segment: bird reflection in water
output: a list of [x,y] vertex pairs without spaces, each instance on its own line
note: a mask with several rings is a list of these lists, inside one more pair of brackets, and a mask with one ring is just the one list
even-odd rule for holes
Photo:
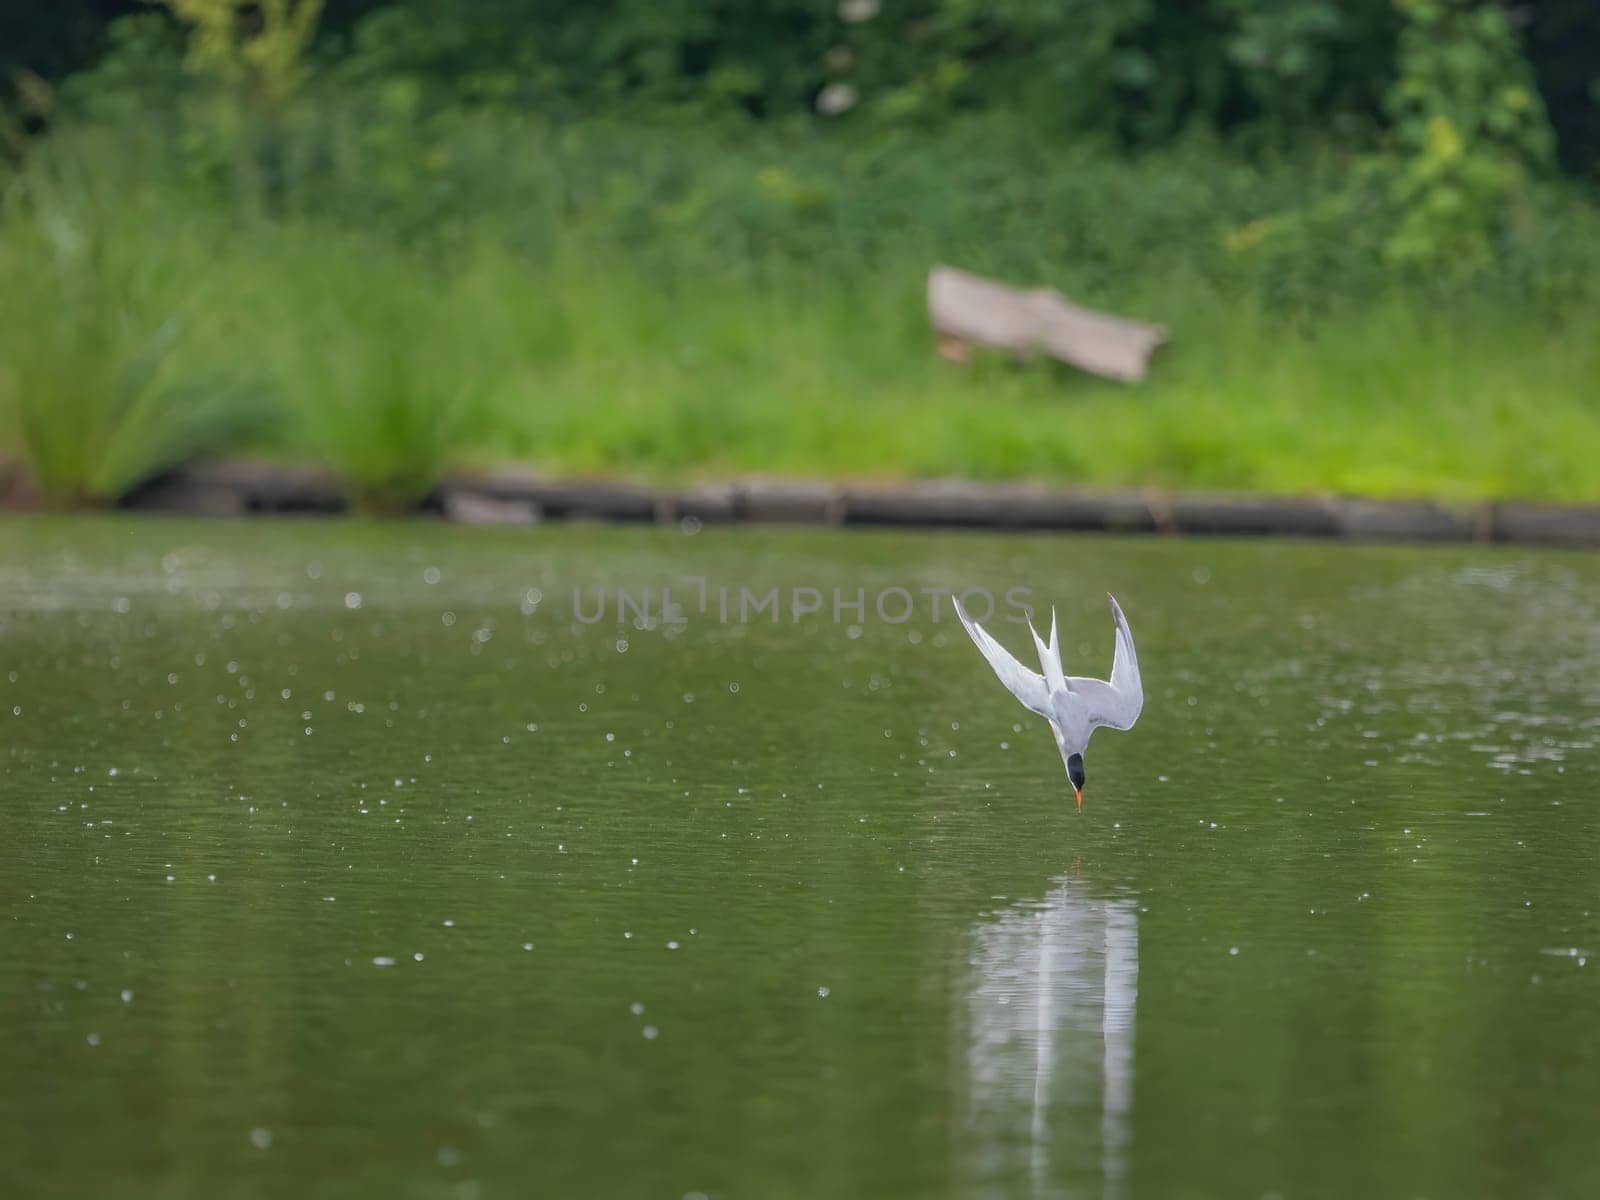
[[1132,900],[1097,898],[1076,878],[1063,881],[1039,901],[1017,904],[980,924],[973,930],[968,1019],[969,1117],[977,1151],[974,1166],[982,1179],[1014,1188],[1025,1173],[1034,1195],[1087,1194],[1098,1184],[1103,1197],[1124,1195],[1130,1147],[1138,957],[1137,908]]

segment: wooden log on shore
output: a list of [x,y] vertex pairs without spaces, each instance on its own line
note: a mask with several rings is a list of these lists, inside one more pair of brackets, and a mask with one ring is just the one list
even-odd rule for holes
[[1090,373],[1125,382],[1140,382],[1147,374],[1150,356],[1168,337],[1166,328],[1104,313],[1070,303],[1060,292],[1048,288],[1022,289],[942,265],[930,271],[927,294],[930,322],[939,339],[939,353],[955,361],[968,361],[973,345],[1003,349],[1025,359],[1041,351]]

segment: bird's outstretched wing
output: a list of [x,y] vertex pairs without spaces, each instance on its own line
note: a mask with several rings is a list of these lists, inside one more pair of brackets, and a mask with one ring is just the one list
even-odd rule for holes
[[1048,689],[1044,677],[1026,668],[966,613],[958,598],[953,597],[956,611],[968,634],[1002,682],[1025,707],[1047,718],[1051,717]]
[[1101,726],[1122,730],[1131,729],[1141,712],[1143,701],[1142,683],[1132,635],[1125,617],[1114,597],[1107,594],[1115,624],[1115,649],[1110,681],[1079,677],[1068,677],[1068,688],[1079,697],[1085,708],[1091,728]]

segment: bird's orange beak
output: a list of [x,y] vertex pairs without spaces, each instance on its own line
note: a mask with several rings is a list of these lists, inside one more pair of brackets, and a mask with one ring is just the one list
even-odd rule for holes
[[1082,794],[1080,789],[1074,788],[1075,791],[1077,807],[1081,812],[1082,802]]

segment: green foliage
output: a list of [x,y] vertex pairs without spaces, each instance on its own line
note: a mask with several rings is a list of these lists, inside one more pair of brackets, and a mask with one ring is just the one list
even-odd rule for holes
[[282,449],[312,456],[338,473],[360,508],[380,512],[405,510],[422,500],[473,439],[482,439],[482,397],[502,343],[481,336],[492,318],[492,297],[473,293],[470,280],[437,271],[370,238],[301,228],[266,235],[256,253],[270,248],[271,263],[252,263],[263,291],[261,310],[268,322],[278,385],[295,420],[291,431],[276,444]]
[[1364,312],[1343,311],[1295,332],[1261,307],[1192,284],[1152,290],[1133,311],[1174,320],[1181,337],[1160,354],[1150,382],[1134,392],[1044,362],[1021,368],[994,357],[959,370],[933,359],[908,262],[895,276],[808,288],[804,307],[733,283],[710,290],[705,304],[671,314],[643,279],[611,278],[601,308],[586,289],[571,303],[604,319],[594,341],[625,339],[632,353],[608,356],[586,339],[565,341],[541,363],[536,404],[508,383],[496,436],[499,454],[559,471],[617,472],[665,478],[750,472],[855,477],[956,476],[1083,483],[1473,497],[1500,495],[1592,499],[1600,494],[1600,420],[1588,392],[1600,355],[1583,325],[1600,315],[1593,301],[1560,332],[1489,308],[1436,318],[1412,298],[1379,299]]
[[1392,261],[1406,266],[1480,268],[1488,264],[1530,171],[1549,166],[1554,146],[1543,106],[1500,6],[1478,0],[1396,0],[1408,21],[1400,41],[1400,75],[1388,101],[1399,165],[1392,192],[1402,212],[1386,247]]
[[1062,133],[1100,133],[1142,142],[1166,139],[1192,125],[1261,125],[1276,139],[1333,121],[1370,122],[1389,78],[1395,26],[1387,0],[1138,0],[1114,5],[1095,0],[790,0],[758,5],[732,0],[612,0],[553,4],[540,0],[487,0],[467,8],[442,0],[410,0],[380,8],[359,24],[342,67],[358,79],[406,77],[420,86],[432,106],[456,100],[533,106],[554,114],[622,107],[709,113],[738,111],[770,119],[813,112],[890,126],[935,122],[978,109],[1022,111],[1031,123]]
[[[1472,25],[1437,62],[1433,46],[1412,46],[1396,118],[1464,131],[1460,158],[1519,164],[1513,185],[1489,187],[1452,157],[1424,171],[1431,145],[1398,126],[1391,155],[1273,135],[1271,112],[1326,111],[1362,6],[1197,5],[1184,39],[1154,25],[1165,5],[976,8],[944,0],[915,33],[950,50],[927,60],[902,7],[793,8],[823,29],[824,71],[793,88],[858,80],[855,104],[836,119],[709,116],[716,106],[781,109],[761,58],[706,53],[692,77],[653,64],[645,34],[605,51],[622,56],[608,115],[566,121],[512,104],[538,84],[560,112],[563,92],[522,45],[501,48],[516,69],[490,69],[472,46],[477,18],[417,27],[418,8],[387,8],[355,28],[355,48],[270,105],[244,102],[226,81],[181,71],[182,42],[150,16],[120,32],[117,51],[65,92],[72,113],[21,176],[24,195],[56,160],[95,164],[62,183],[61,209],[97,213],[100,256],[75,269],[108,288],[50,286],[61,301],[30,307],[17,297],[42,293],[44,209],[15,208],[0,243],[29,284],[8,297],[45,362],[96,397],[144,394],[182,438],[157,439],[95,485],[105,495],[202,444],[190,419],[225,413],[179,397],[235,398],[233,389],[193,389],[224,357],[269,384],[285,419],[237,447],[327,462],[367,508],[411,506],[461,461],[513,458],[564,470],[956,473],[1130,482],[1600,496],[1587,323],[1600,313],[1600,220],[1593,202],[1540,176],[1539,124],[1507,123],[1481,102],[1516,72],[1503,35]],[[950,370],[932,358],[921,293],[928,265],[938,261],[1063,290],[1081,302],[1166,322],[1177,336],[1138,398],[1049,364]],[[1063,139],[1060,124],[992,112],[993,88],[1044,86],[999,78],[1029,38],[1077,15],[1094,36],[1057,81],[1062,106],[1120,95],[1108,133],[1161,144],[1132,154],[1113,137]],[[1214,121],[1161,131],[1196,110],[1195,73],[1161,57],[1215,42]],[[454,45],[475,84],[453,91],[422,57]],[[1254,112],[1260,137],[1227,139],[1205,127]],[[674,99],[646,123],[628,105],[657,87]],[[594,13],[576,5],[544,14],[595,35]],[[1426,255],[1396,252],[1422,211]],[[1451,272],[1418,267],[1472,260],[1470,299]],[[1431,199],[1445,186],[1471,201],[1447,210]],[[150,334],[179,312],[172,345]],[[650,36],[677,37],[676,16]]]
[[5,205],[0,265],[0,406],[10,437],[47,500],[64,505],[111,502],[139,482],[198,453],[230,444],[263,415],[260,400],[247,404],[237,373],[221,370],[212,354],[220,342],[204,251],[192,240],[187,245],[161,213],[141,208],[130,197],[98,191],[68,165],[38,165]]
[[[320,60],[359,80],[406,80],[429,111],[458,103],[508,105],[561,118],[620,110],[705,117],[736,112],[771,119],[827,110],[843,121],[893,127],[939,122],[972,111],[1005,112],[1065,136],[1112,135],[1150,145],[1198,126],[1241,134],[1252,143],[1282,146],[1304,139],[1365,140],[1381,122],[1406,19],[1393,0],[780,0],[472,0],[322,0],[319,38],[306,45],[312,6],[181,0],[185,9],[206,13],[206,60],[236,75],[254,73],[243,51],[279,62]],[[1575,173],[1591,172],[1600,152],[1600,9],[1590,0],[1542,0],[1532,5],[1504,4],[1560,139],[1561,163]],[[61,0],[52,4],[0,6],[0,109],[7,106],[6,78],[22,67],[54,82],[116,50],[116,17],[153,0]],[[268,24],[288,35],[261,39]]]
[[211,73],[269,103],[278,102],[287,96],[301,80],[304,56],[314,36],[323,0],[254,0],[249,4],[233,0],[144,0],[168,8],[189,30],[188,66],[197,71]]

